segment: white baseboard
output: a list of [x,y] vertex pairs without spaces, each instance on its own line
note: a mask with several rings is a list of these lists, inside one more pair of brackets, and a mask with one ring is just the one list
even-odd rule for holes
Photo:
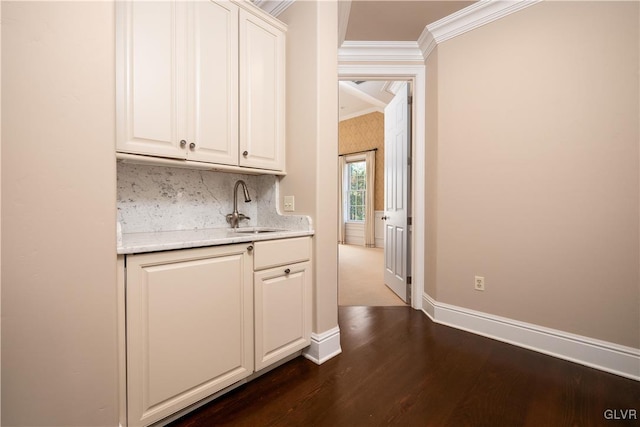
[[476,311],[435,301],[428,294],[423,293],[423,312],[435,322],[525,348],[635,380],[640,381],[640,350],[633,348],[557,330]]
[[340,338],[340,331],[338,326],[332,329],[319,334],[311,333],[311,344],[307,349],[303,351],[303,356],[308,359],[319,365],[336,356],[341,353]]

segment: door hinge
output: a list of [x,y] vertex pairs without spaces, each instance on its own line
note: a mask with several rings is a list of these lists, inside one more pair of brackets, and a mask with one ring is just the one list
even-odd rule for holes
[[407,277],[406,281],[408,285],[411,285],[412,283],[412,276],[407,276]]
[[407,101],[408,101],[408,105],[412,105],[413,101],[413,96],[408,96]]
[[412,225],[412,217],[407,217],[407,225]]

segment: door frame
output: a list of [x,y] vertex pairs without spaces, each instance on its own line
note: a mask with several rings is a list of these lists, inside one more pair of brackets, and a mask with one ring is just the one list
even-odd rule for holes
[[412,278],[411,291],[411,307],[421,311],[424,290],[425,276],[425,239],[416,236],[424,236],[425,228],[425,171],[426,161],[425,157],[426,113],[426,68],[424,64],[403,65],[389,64],[355,64],[338,64],[338,80],[401,80],[410,81],[412,85],[413,101],[411,112],[412,116],[412,148],[411,179],[412,183],[411,196],[412,201],[411,258],[411,274]]

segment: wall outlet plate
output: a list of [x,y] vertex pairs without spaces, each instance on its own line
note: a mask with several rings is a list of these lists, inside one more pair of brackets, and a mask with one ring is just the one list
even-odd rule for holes
[[289,212],[295,211],[295,200],[294,196],[284,196],[284,211]]
[[475,276],[475,282],[474,286],[476,290],[480,291],[484,291],[485,289],[485,278],[480,276]]

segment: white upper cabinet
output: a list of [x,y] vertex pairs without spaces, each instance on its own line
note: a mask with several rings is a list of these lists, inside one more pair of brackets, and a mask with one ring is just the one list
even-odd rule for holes
[[186,25],[178,25],[178,21],[184,21],[184,4],[168,2],[117,2],[118,23],[117,32],[117,73],[116,77],[117,91],[117,149],[130,153],[149,154],[168,157],[185,158],[185,152],[179,145],[179,139],[186,134],[185,105],[183,85],[178,83],[184,79],[184,67],[178,67],[183,54],[177,50],[185,39]]
[[192,161],[284,171],[284,54],[285,50],[284,25],[262,13],[244,2],[218,1],[160,1],[156,2],[129,1],[117,3],[117,152],[174,158]]
[[284,166],[284,95],[285,77],[284,66],[285,39],[284,33],[270,26],[266,26],[263,21],[244,11],[240,11],[240,152],[240,165],[249,167],[282,170]]
[[190,30],[189,55],[186,62],[189,66],[187,84],[189,89],[188,106],[192,108],[188,113],[189,121],[187,141],[190,145],[193,141],[195,148],[187,150],[187,159],[206,162],[234,165],[238,163],[238,7],[230,3],[196,2],[191,4],[188,22]]

